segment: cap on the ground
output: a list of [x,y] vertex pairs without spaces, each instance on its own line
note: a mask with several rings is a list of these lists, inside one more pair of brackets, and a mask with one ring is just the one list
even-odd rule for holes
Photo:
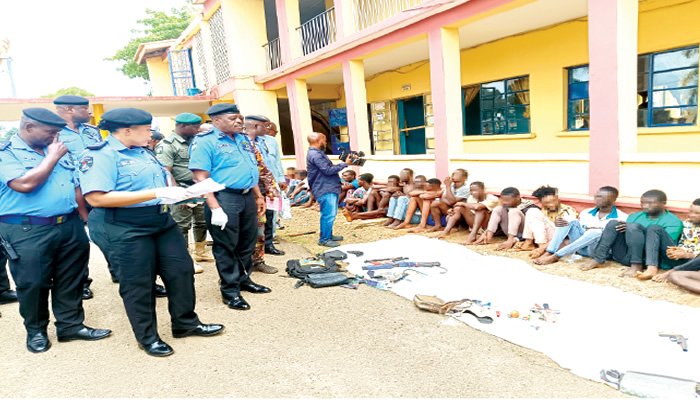
[[202,120],[203,119],[199,116],[195,114],[191,113],[180,113],[182,114],[178,114],[175,118],[175,123],[186,124],[201,124]]
[[221,103],[211,106],[207,111],[207,115],[212,116],[229,113],[239,114],[240,113],[239,109],[237,105],[232,103]]
[[149,113],[143,110],[135,108],[117,108],[106,112],[102,115],[101,119],[108,122],[125,126],[149,125],[152,121],[152,115]]
[[22,110],[22,113],[25,117],[40,123],[51,126],[62,127],[66,126],[66,121],[55,113],[47,109],[41,108],[27,108]]
[[62,95],[53,100],[53,104],[58,105],[89,105],[89,100],[83,96],[73,95]]

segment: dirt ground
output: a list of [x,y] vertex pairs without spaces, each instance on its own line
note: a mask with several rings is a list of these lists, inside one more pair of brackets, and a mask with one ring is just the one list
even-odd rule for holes
[[[602,384],[583,379],[559,367],[544,355],[509,343],[461,324],[447,324],[444,317],[419,311],[409,302],[395,295],[361,285],[358,290],[339,288],[314,289],[306,287],[294,289],[294,282],[281,272],[276,275],[254,275],[255,281],[273,288],[271,295],[246,295],[253,308],[249,312],[233,311],[223,305],[217,287],[217,274],[213,264],[205,264],[206,272],[196,276],[197,309],[202,321],[224,323],[228,329],[218,337],[173,339],[170,333],[166,298],[158,301],[160,335],[175,348],[176,354],[164,359],[151,358],[139,351],[126,318],[116,285],[111,283],[102,255],[94,248],[91,265],[95,298],[85,302],[87,325],[113,329],[113,337],[97,342],[56,343],[53,325],[48,330],[54,346],[45,354],[32,354],[25,350],[25,334],[16,305],[0,305],[0,352],[4,365],[0,373],[0,397],[617,397],[621,394]],[[287,251],[286,257],[268,257],[268,261],[282,270],[287,258],[298,258],[320,250],[314,243],[315,235],[289,238],[289,234],[318,229],[318,214],[302,209],[280,234],[284,242],[279,247]],[[377,227],[358,230],[338,219],[338,232],[345,235],[348,243],[391,237],[396,234]],[[612,280],[607,270],[590,275],[598,282]],[[573,269],[558,264],[551,272]],[[627,291],[630,284],[623,281],[622,286]]]

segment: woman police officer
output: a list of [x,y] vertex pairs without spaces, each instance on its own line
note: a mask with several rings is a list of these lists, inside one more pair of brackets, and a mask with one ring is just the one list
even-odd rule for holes
[[188,253],[185,240],[162,202],[172,203],[188,198],[184,188],[168,185],[168,174],[152,153],[145,148],[151,138],[151,114],[139,109],[124,108],[107,111],[102,117],[99,128],[111,132],[105,141],[88,147],[79,162],[81,188],[87,202],[94,208],[88,218],[89,229],[100,225],[110,243],[109,262],[113,264],[119,276],[120,292],[133,331],[141,349],[151,356],[169,356],[174,350],[158,336],[153,282],[159,274],[167,290],[173,337],[177,338],[189,336],[211,336],[221,332],[225,326],[217,324],[202,324],[195,312],[195,295],[193,271],[193,262]]

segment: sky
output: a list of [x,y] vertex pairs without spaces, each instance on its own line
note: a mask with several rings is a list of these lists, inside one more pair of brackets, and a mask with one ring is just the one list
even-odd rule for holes
[[[17,96],[21,98],[34,98],[54,92],[61,88],[76,86],[89,91],[98,96],[146,96],[151,88],[145,80],[128,78],[116,69],[118,64],[104,60],[112,55],[133,37],[131,30],[138,27],[136,21],[144,16],[145,9],[167,10],[186,4],[184,0],[0,0],[0,37],[7,37],[10,41],[10,52]],[[0,74],[0,98],[11,97],[5,74]]]

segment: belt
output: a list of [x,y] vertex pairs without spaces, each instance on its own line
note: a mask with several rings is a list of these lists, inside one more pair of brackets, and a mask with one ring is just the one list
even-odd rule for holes
[[235,194],[243,195],[248,193],[252,190],[250,189],[234,189],[226,188],[222,190],[221,191],[221,192]]
[[153,205],[155,206],[133,207],[111,208],[105,208],[105,211],[114,215],[130,216],[139,215],[149,215],[164,214],[168,214],[170,210],[167,205]]
[[73,213],[63,215],[48,217],[27,216],[19,215],[8,215],[0,216],[0,222],[15,225],[58,225],[67,222],[69,218],[76,215],[76,212],[71,212]]

